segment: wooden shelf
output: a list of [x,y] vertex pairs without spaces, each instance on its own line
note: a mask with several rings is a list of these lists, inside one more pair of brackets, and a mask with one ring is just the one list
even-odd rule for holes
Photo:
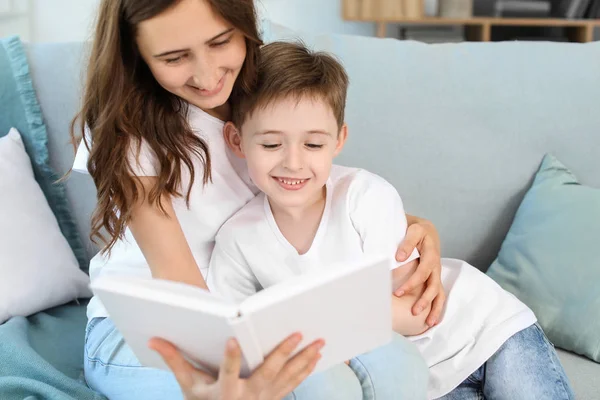
[[345,20],[352,21],[376,22],[408,24],[447,25],[480,25],[487,24],[499,26],[540,26],[569,27],[592,26],[596,26],[600,27],[600,20],[580,19],[582,20],[566,19],[542,18],[502,18],[480,17],[475,17],[463,19],[432,17],[425,17],[418,19],[392,18],[379,18],[375,19],[355,18],[344,18]]
[[453,25],[458,25],[465,26],[466,30],[466,39],[472,41],[491,41],[491,28],[495,26],[551,27],[561,27],[566,28],[566,32],[569,40],[576,42],[588,42],[593,41],[594,33],[594,28],[600,27],[600,20],[584,20],[544,18],[506,18],[476,17],[461,19],[433,17],[415,18],[389,18],[383,17],[367,18],[352,16],[348,15],[344,6],[343,18],[348,21],[373,22],[377,24],[377,37],[385,37],[387,30],[387,24],[392,23],[406,25],[436,25],[440,26]]

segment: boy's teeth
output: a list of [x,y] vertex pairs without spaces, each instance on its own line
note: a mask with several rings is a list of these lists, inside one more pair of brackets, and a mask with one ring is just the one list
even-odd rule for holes
[[292,180],[280,179],[282,178],[278,179],[283,183],[289,185],[296,185],[301,183],[305,181],[303,180]]

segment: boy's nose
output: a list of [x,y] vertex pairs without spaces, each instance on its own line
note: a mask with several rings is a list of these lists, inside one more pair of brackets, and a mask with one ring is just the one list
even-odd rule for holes
[[302,158],[301,151],[292,148],[287,150],[285,157],[283,161],[283,166],[287,169],[292,171],[296,171],[302,169]]

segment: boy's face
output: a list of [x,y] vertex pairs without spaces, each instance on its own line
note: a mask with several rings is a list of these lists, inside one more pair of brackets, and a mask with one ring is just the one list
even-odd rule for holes
[[269,197],[270,201],[281,207],[305,207],[322,198],[324,185],[329,177],[333,159],[341,150],[347,135],[347,129],[345,125],[340,129],[329,105],[320,99],[304,98],[299,101],[290,98],[275,102],[267,107],[255,110],[241,128],[241,134],[236,132],[232,124],[228,124],[225,133],[236,154],[247,159],[250,176],[259,189]]

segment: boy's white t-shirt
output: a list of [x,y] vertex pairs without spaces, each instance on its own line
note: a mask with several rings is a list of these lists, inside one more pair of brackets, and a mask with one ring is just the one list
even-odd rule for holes
[[[251,183],[244,160],[237,158],[226,146],[223,136],[224,122],[208,114],[195,106],[189,105],[188,121],[193,131],[207,143],[210,152],[212,164],[212,181],[203,186],[203,166],[199,159],[194,160],[196,178],[190,192],[189,209],[183,197],[172,199],[175,212],[196,262],[205,278],[214,244],[215,236],[222,224],[256,195],[259,190]],[[124,239],[118,241],[112,249],[110,256],[99,253],[91,260],[89,270],[91,281],[102,275],[124,275],[151,276],[149,265],[129,229],[126,229]],[[136,176],[156,176],[158,168],[154,156],[147,143],[143,142],[138,156],[137,146],[133,146],[129,161]],[[89,154],[85,144],[81,142],[74,162],[73,169],[80,172],[87,172],[86,166]],[[89,303],[87,311],[88,319],[108,316],[107,312],[95,295]],[[189,182],[189,174],[186,169],[181,180],[185,183]]]
[[[367,255],[392,255],[405,235],[407,224],[401,199],[394,187],[382,178],[367,171],[334,166],[327,185],[325,209],[314,240],[308,252],[301,256],[281,233],[274,219],[269,203],[264,194],[260,194],[225,223],[217,235],[215,248],[211,259],[208,277],[209,288],[227,297],[240,301],[262,289],[315,268],[323,268],[346,260],[353,261]],[[430,370],[428,398],[436,398],[449,393],[489,359],[509,337],[536,322],[533,312],[515,297],[502,289],[490,278],[465,262],[452,259],[442,259],[442,281],[448,297],[442,320],[438,325],[421,335],[409,337],[421,352]]]

